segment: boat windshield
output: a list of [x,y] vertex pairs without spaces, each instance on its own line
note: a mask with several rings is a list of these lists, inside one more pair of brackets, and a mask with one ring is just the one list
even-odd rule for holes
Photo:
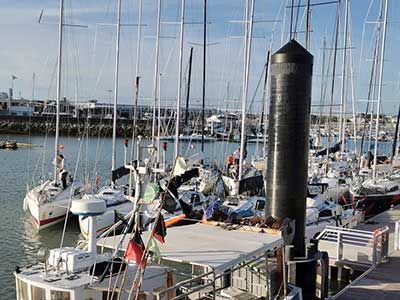
[[[46,298],[46,289],[41,287],[36,286],[29,284],[29,285],[24,281],[18,278],[17,283],[17,300],[71,300],[70,292],[53,290],[50,290],[50,298],[47,296]],[[29,292],[30,289],[30,294]],[[48,294],[48,289],[47,292]]]
[[70,300],[70,293],[68,292],[63,291],[59,291],[51,290],[50,294],[51,296],[51,300]]

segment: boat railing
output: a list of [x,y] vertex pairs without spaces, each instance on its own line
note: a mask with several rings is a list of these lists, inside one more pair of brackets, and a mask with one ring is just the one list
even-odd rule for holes
[[394,246],[394,250],[396,251],[400,251],[400,220],[399,220],[395,222],[395,229]]
[[[152,292],[154,299],[158,300],[165,299],[165,297],[172,294],[174,297],[169,296],[168,299],[173,300],[188,299],[193,298],[194,293],[197,299],[203,298],[215,299],[217,293],[226,288],[233,285],[235,277],[239,270],[244,269],[250,269],[255,268],[259,270],[262,269],[254,266],[259,266],[266,261],[266,255],[264,254],[241,263],[223,272],[216,272],[214,269],[204,266],[207,271],[199,275],[192,275],[191,278],[181,281],[172,286],[162,290]],[[267,279],[262,287],[269,286],[269,282]],[[226,281],[230,279],[230,283]],[[193,296],[189,298],[190,294]]]
[[319,242],[319,250],[328,252],[330,262],[336,265],[344,265],[353,266],[357,265],[364,268],[374,267],[383,262],[388,256],[389,246],[389,229],[387,226],[371,231],[358,230],[356,229],[340,228],[331,226],[327,226],[319,235],[317,238]]

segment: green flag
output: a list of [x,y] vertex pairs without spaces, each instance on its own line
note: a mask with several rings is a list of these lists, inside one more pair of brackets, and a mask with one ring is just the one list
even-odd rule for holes
[[148,204],[150,203],[158,197],[159,189],[158,184],[152,183],[148,183],[146,186],[144,193],[140,200],[142,201],[140,202],[144,204]]
[[157,243],[153,237],[151,236],[150,238],[149,247],[148,249],[152,256],[158,258],[156,259],[161,259],[161,254],[158,246]]

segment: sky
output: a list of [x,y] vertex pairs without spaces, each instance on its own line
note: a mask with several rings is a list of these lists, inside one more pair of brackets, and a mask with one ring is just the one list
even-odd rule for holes
[[[58,42],[59,0],[21,0],[17,1],[0,0],[0,35],[1,39],[0,56],[0,91],[7,91],[11,84],[11,74],[19,78],[14,81],[14,97],[43,99],[47,98],[54,99],[56,94],[56,69]],[[116,20],[116,0],[64,0],[65,24],[84,25],[88,28],[64,26],[62,65],[62,95],[74,101],[97,99],[101,102],[111,102],[114,87]],[[207,107],[236,109],[240,107],[243,72],[244,0],[208,0],[207,18],[206,103]],[[348,47],[346,54],[344,95],[347,113],[351,114],[353,98],[357,112],[365,111],[375,43],[376,21],[379,14],[380,0],[350,0]],[[271,47],[273,53],[289,40],[290,0],[255,0],[253,34],[249,75],[248,111],[259,112],[261,108],[263,89],[263,72],[267,50]],[[323,112],[327,114],[332,80],[333,46],[337,4],[311,7],[311,44],[310,51],[314,56],[314,69],[312,103],[312,112],[318,113],[322,102]],[[162,0],[160,53],[159,68],[161,75],[160,93],[164,106],[175,106],[178,88],[179,26],[181,0]],[[118,103],[132,105],[135,91],[134,84],[136,75],[138,14],[138,0],[122,0],[122,16]],[[203,12],[203,0],[186,0],[185,14],[183,68],[184,74],[183,88],[186,84],[190,47],[194,48],[190,106],[199,107],[202,93],[202,64]],[[399,39],[400,2],[390,0],[384,64],[381,111],[388,114],[395,114],[399,100]],[[140,88],[140,104],[153,104],[157,4],[157,0],[143,0],[139,64]],[[344,0],[342,0],[333,103],[333,112],[337,114],[341,100],[341,92],[344,38]],[[299,32],[295,38],[304,45],[305,9],[294,10],[294,26]],[[322,76],[323,41],[325,37],[327,45],[325,52],[325,76]],[[311,0],[311,3],[327,2],[327,0]],[[306,0],[293,0],[297,3],[305,4]],[[43,9],[43,15],[39,25],[38,20]],[[35,84],[33,90],[33,73],[35,73]],[[373,98],[377,98],[378,87]]]

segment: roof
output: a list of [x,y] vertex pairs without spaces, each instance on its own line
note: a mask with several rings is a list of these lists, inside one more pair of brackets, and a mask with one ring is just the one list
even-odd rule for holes
[[[241,262],[275,249],[283,245],[283,240],[281,236],[263,233],[233,230],[229,231],[216,226],[201,224],[196,224],[178,227],[173,227],[168,229],[165,243],[159,245],[162,258],[169,261],[189,263],[196,265],[209,267],[218,272],[222,272],[240,263]],[[118,238],[109,237],[98,240],[97,245],[112,248]],[[142,237],[145,242],[148,240],[149,232],[144,232]],[[125,240],[120,250],[125,251],[127,244],[127,240]]]

